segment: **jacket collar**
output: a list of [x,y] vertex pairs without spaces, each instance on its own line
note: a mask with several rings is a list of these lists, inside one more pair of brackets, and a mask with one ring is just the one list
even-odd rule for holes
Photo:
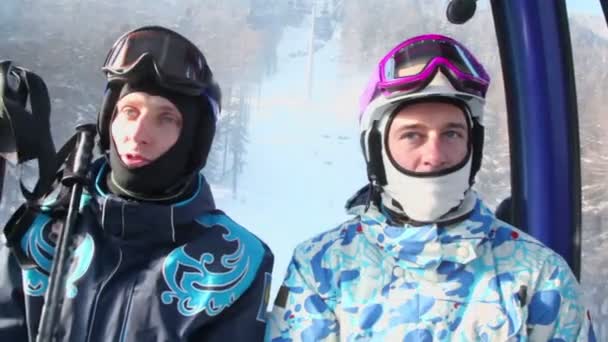
[[371,184],[367,184],[361,188],[352,196],[346,201],[345,208],[348,214],[357,215],[373,205],[380,205],[382,210],[393,225],[408,225],[420,227],[433,223],[440,225],[448,225],[462,221],[466,219],[474,209],[477,199],[476,193],[470,189],[466,191],[464,198],[460,205],[454,208],[434,222],[421,222],[413,220],[403,214],[396,212],[381,204],[380,194],[373,191]]
[[492,213],[474,193],[474,204],[471,213],[463,220],[456,223],[448,224],[437,223],[415,226],[409,224],[397,225],[390,223],[386,215],[375,206],[352,208],[351,213],[357,213],[361,219],[361,231],[367,239],[385,253],[395,258],[399,264],[406,268],[423,270],[436,269],[444,260],[464,265],[471,262],[481,254],[484,242],[488,240],[494,217]]
[[209,185],[202,174],[198,176],[195,193],[189,198],[182,201],[170,204],[159,204],[151,202],[128,200],[107,192],[102,184],[109,169],[107,162],[102,158],[95,162],[92,168],[93,189],[90,191],[97,205],[93,207],[97,212],[97,216],[104,231],[110,234],[126,240],[137,239],[148,241],[152,240],[161,242],[166,241],[176,242],[176,226],[191,223],[204,213],[216,209]]

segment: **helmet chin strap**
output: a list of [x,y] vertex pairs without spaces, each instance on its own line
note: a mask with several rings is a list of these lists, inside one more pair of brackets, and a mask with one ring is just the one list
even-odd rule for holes
[[465,194],[464,198],[459,206],[453,208],[444,215],[433,221],[418,221],[413,219],[405,214],[402,209],[394,210],[393,207],[400,207],[394,201],[392,206],[390,207],[383,205],[381,207],[383,211],[387,214],[392,225],[402,225],[421,226],[435,224],[445,226],[461,222],[467,219],[475,207],[478,196],[474,191],[470,189]]
[[474,208],[474,201],[468,200],[472,192],[468,181],[470,173],[471,156],[463,167],[448,174],[436,177],[417,177],[404,174],[397,170],[386,158],[385,163],[387,178],[387,184],[382,187],[383,191],[381,195],[383,205],[392,211],[397,213],[416,223],[436,223],[450,221],[466,215]]
[[[423,90],[412,93],[395,94],[389,97],[379,95],[367,105],[360,119],[362,134],[361,142],[367,166],[368,177],[372,185],[371,200],[403,218],[401,221],[413,223],[437,223],[461,219],[469,214],[474,207],[476,195],[471,189],[476,174],[480,167],[483,148],[484,130],[481,122],[485,100],[476,96],[456,90],[442,72],[437,74]],[[386,144],[386,131],[390,119],[400,106],[426,101],[451,103],[461,108],[466,117],[469,130],[469,153],[461,162],[448,169],[432,174],[415,174],[393,164],[388,154]]]
[[191,186],[195,177],[188,178],[184,183],[175,184],[172,188],[167,189],[167,195],[163,196],[161,195],[151,196],[144,193],[140,193],[126,189],[127,188],[121,186],[115,178],[115,174],[110,170],[106,180],[106,184],[112,193],[136,200],[151,202],[169,202],[183,197],[189,195]]
[[[471,185],[470,180],[472,172],[472,165],[474,156],[472,143],[468,143],[468,153],[461,162],[441,172],[425,173],[413,173],[403,169],[389,156],[390,152],[387,145],[387,135],[396,110],[393,110],[393,114],[385,116],[380,122],[378,129],[382,135],[381,144],[381,162],[384,167],[385,183],[382,187],[381,199],[383,206],[402,217],[401,221],[417,224],[425,224],[452,221],[468,214],[473,208],[475,201],[465,201],[470,191]],[[472,132],[472,119],[467,109],[462,108],[466,120],[470,136]]]
[[151,201],[165,201],[172,198],[177,198],[183,193],[199,170],[192,157],[195,150],[203,147],[197,143],[201,134],[200,124],[203,111],[199,98],[168,92],[153,84],[125,84],[122,89],[119,98],[135,92],[142,92],[154,96],[160,96],[171,102],[181,112],[182,126],[178,138],[172,146],[160,156],[148,164],[135,168],[129,168],[122,161],[116,146],[116,142],[111,135],[111,129],[108,133],[110,142],[108,156],[111,172],[107,180],[107,184],[111,191],[127,197]]

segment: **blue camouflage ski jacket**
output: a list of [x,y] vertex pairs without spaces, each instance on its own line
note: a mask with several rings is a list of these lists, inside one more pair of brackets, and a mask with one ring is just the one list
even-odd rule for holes
[[[125,200],[104,192],[98,184],[103,181],[107,166],[103,160],[94,165],[95,189],[90,189],[81,206],[81,215],[77,224],[70,267],[65,286],[65,298],[56,332],[57,341],[249,341],[262,340],[264,335],[267,292],[269,288],[273,257],[268,247],[255,236],[215,208],[208,184],[201,175],[198,182],[198,191],[189,199],[169,206]],[[41,212],[19,241],[21,250],[36,266],[19,272],[14,259],[8,256],[6,245],[0,248],[0,341],[35,341],[55,246],[57,230],[62,220],[54,217],[53,212]]]
[[298,341],[573,341],[595,341],[588,313],[582,304],[581,290],[566,262],[558,255],[530,236],[497,219],[478,198],[474,210],[466,220],[452,225],[394,226],[387,222],[387,217],[376,208],[357,207],[351,211],[356,217],[336,228],[299,245],[296,249],[268,322],[266,340],[275,342]]

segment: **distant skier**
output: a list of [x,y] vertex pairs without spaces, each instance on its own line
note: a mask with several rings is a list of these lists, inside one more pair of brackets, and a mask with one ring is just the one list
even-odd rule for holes
[[441,35],[423,35],[406,40],[390,51],[380,62],[361,100],[360,122],[362,147],[366,161],[370,185],[359,191],[347,204],[348,213],[356,216],[335,228],[299,245],[296,249],[283,284],[279,290],[269,322],[266,339],[272,341],[503,341],[509,340],[550,341],[595,341],[594,336],[579,286],[567,264],[560,256],[533,238],[497,218],[471,188],[481,164],[484,132],[482,117],[489,77],[473,55],[459,42]]
[[[99,146],[104,155],[93,164],[74,239],[70,270],[65,288],[65,298],[53,337],[58,341],[253,341],[263,339],[267,301],[273,257],[267,245],[215,207],[209,186],[200,172],[205,165],[215,131],[222,96],[204,56],[196,46],[177,33],[162,27],[144,27],[124,34],[113,46],[103,68],[108,82],[98,118]],[[60,196],[56,201],[47,203],[15,243],[16,253],[33,266],[22,271],[22,288],[8,264],[0,270],[0,341],[35,341],[59,228],[65,215],[65,204]],[[0,253],[6,255],[6,246],[0,246]]]

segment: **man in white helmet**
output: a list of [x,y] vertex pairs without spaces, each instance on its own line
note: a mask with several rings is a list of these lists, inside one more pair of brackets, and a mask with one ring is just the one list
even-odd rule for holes
[[489,78],[482,66],[462,44],[448,37],[437,35],[425,35],[409,39],[396,46],[380,62],[361,101],[361,140],[371,184],[358,192],[346,205],[353,219],[298,246],[276,299],[266,332],[266,340],[273,341],[501,341],[509,340],[554,341],[595,341],[588,314],[582,303],[582,293],[566,262],[557,254],[533,238],[495,217],[471,187],[481,164],[483,141],[482,115]]

